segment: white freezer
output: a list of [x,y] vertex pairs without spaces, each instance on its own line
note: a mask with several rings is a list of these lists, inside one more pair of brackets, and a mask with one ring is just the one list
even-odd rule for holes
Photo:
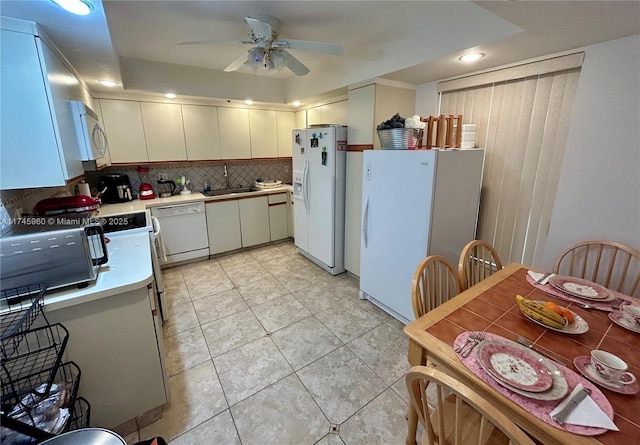
[[422,259],[431,254],[443,255],[457,267],[459,254],[466,243],[475,237],[484,155],[484,150],[374,150],[365,152],[363,158],[363,180],[362,203],[360,285],[361,296],[368,299],[404,323],[414,319],[411,301],[411,284],[415,270]]

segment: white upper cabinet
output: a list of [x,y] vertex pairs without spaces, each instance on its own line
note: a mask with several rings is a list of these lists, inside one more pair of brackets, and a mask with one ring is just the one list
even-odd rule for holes
[[278,127],[276,111],[264,110],[249,110],[250,139],[251,143],[251,158],[274,158],[278,156]]
[[295,111],[295,129],[303,129],[307,127],[307,111],[305,110]]
[[2,130],[0,134],[0,189],[34,188],[65,185],[66,181],[80,175],[83,171],[72,118],[68,84],[77,83],[76,79],[49,48],[37,37],[31,34],[4,29],[5,23],[3,18],[0,40],[1,47],[0,70],[0,126]]
[[187,156],[185,144],[185,139],[181,106],[177,104],[141,102],[141,107],[142,119],[147,148],[148,157],[149,161],[171,161],[186,160]]
[[184,128],[184,132],[187,156],[187,160],[218,160],[222,159],[218,121],[218,108],[205,106],[182,105],[182,113]]
[[139,102],[101,99],[100,101],[105,129],[109,143],[109,150],[112,163],[121,163],[148,162],[147,148],[146,144],[141,112]]
[[330,124],[347,125],[348,121],[348,103],[345,99],[344,101],[336,102],[328,104],[322,106],[322,119],[324,124]]
[[218,110],[218,116],[222,159],[247,159],[251,158],[251,146],[249,126],[249,113],[247,109],[235,108],[228,108],[220,107]]
[[293,112],[277,111],[277,130],[278,148],[277,157],[292,157],[292,134],[295,124],[295,115]]
[[323,120],[322,107],[318,106],[320,107],[316,107],[305,110],[307,111],[307,126],[323,124]]

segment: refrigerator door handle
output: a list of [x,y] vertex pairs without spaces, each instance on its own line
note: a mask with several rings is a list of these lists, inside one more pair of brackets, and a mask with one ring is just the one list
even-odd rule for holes
[[364,247],[367,248],[368,246],[368,220],[369,204],[369,200],[368,196],[366,196],[365,201],[365,205],[362,218],[362,225],[361,223],[363,239],[364,243]]
[[310,209],[309,196],[309,162],[307,159],[305,162],[304,176],[303,183],[305,208],[307,213],[309,213]]

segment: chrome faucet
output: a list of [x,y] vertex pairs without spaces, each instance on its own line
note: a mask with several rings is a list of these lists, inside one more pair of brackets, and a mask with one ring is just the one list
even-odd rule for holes
[[228,189],[231,188],[228,171],[226,163],[225,162],[224,166],[225,187]]

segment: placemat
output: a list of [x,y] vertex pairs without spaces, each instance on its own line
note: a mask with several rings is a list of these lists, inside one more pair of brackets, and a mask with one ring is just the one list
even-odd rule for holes
[[[466,358],[458,357],[467,368],[482,380],[498,392],[514,402],[544,422],[557,428],[576,434],[587,436],[593,436],[605,433],[608,429],[566,424],[560,425],[551,419],[550,413],[563,399],[547,401],[534,400],[511,391],[498,383],[484,371],[476,357],[475,350]],[[592,383],[572,370],[558,363],[553,363],[564,376],[570,389],[564,397],[568,396],[575,386],[580,383],[586,388],[591,390],[590,398],[613,420],[614,411],[612,406],[604,394]],[[466,342],[467,337],[474,332],[464,332],[456,338],[453,345],[454,349]],[[498,339],[506,341],[511,341],[500,336],[490,333],[485,333],[485,339]]]
[[[618,310],[612,304],[616,304],[618,300],[612,300],[609,302],[599,302],[595,300],[588,300],[573,296],[561,291],[550,284],[536,284],[535,280],[528,274],[526,276],[527,281],[536,288],[563,300],[580,304],[587,304],[596,309],[610,312],[614,312]],[[617,299],[621,299],[627,301],[632,304],[635,303],[635,299],[616,291],[608,289]]]

